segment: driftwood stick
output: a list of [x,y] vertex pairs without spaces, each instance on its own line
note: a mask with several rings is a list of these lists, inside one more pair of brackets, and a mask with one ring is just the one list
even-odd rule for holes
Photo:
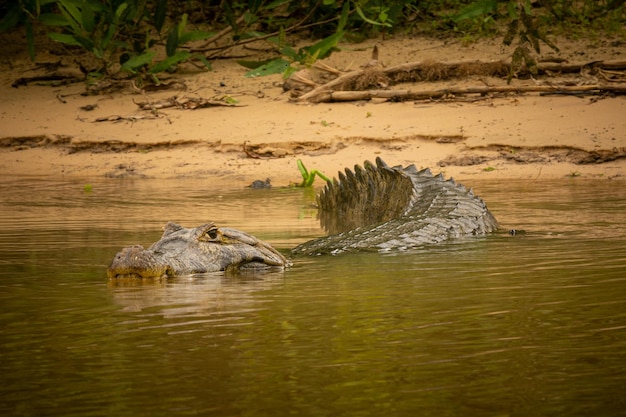
[[[459,68],[463,68],[463,75],[468,75],[473,72],[480,73],[492,73],[495,68],[501,70],[508,68],[508,64],[502,61],[491,61],[487,62],[475,61],[439,63],[431,61],[426,62],[417,62],[401,64],[383,69],[370,67],[360,70],[356,70],[346,73],[331,81],[312,90],[298,98],[298,101],[320,102],[320,97],[326,96],[329,91],[339,90],[343,86],[349,85],[355,83],[355,81],[369,73],[377,73],[389,80],[389,84],[394,84],[403,81],[413,81],[450,78]],[[404,74],[415,73],[418,72],[423,74],[406,77]]]
[[318,95],[322,94],[327,91],[329,92],[333,90],[333,88],[341,85],[347,82],[356,78],[361,75],[363,71],[359,70],[355,70],[342,75],[335,79],[321,86],[314,89],[298,98],[299,101],[310,101],[317,102],[317,100],[310,100]]
[[[298,101],[321,102],[328,101],[329,96],[335,90],[362,90],[358,88],[350,88],[351,85],[356,84],[359,79],[365,78],[374,74],[381,77],[389,85],[404,82],[434,81],[470,75],[503,75],[508,74],[509,63],[502,61],[469,61],[440,63],[432,62],[421,62],[407,63],[386,68],[367,68],[346,73],[327,83],[319,86],[297,98]],[[589,68],[611,70],[626,70],[626,61],[596,61],[579,64],[557,63],[538,63],[537,67],[540,74],[548,72],[569,73],[579,72],[584,68]],[[517,91],[518,87],[512,87],[512,91]]]
[[420,100],[441,98],[450,95],[456,95],[479,94],[483,95],[491,93],[513,93],[538,92],[564,94],[588,93],[586,94],[608,92],[618,94],[626,94],[626,84],[619,85],[601,85],[567,86],[560,87],[554,86],[497,86],[492,87],[486,86],[462,88],[449,88],[437,90],[418,91],[404,90],[377,90],[355,91],[328,91],[323,94],[317,95],[321,102],[333,102],[364,100],[369,100],[375,98],[382,98],[400,100]]
[[595,61],[584,63],[557,63],[541,62],[537,64],[538,69],[540,73],[548,71],[566,73],[573,73],[580,72],[582,69],[587,67],[592,68],[596,68],[610,70],[626,70],[626,61],[622,60],[623,61]]

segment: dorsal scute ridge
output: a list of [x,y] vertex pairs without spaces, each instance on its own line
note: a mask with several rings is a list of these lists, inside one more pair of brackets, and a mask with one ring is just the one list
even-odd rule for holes
[[328,182],[318,197],[319,213],[321,224],[331,235],[300,246],[294,253],[338,253],[363,248],[368,249],[389,250],[395,248],[408,248],[438,242],[463,235],[481,235],[498,229],[498,224],[483,200],[474,195],[473,189],[456,182],[452,177],[446,179],[442,172],[434,176],[429,168],[419,170],[414,165],[389,167],[380,157],[376,157],[375,165],[366,160],[362,166],[356,165],[353,171],[338,172],[338,178]]
[[432,171],[428,168],[426,168],[419,171],[418,171],[417,175],[421,176],[432,177],[433,177]]
[[[353,178],[354,178],[354,173],[351,169],[347,168],[344,170],[345,174],[345,178],[343,179],[345,182],[346,178],[349,180]],[[356,165],[355,168],[357,167]]]
[[[345,177],[343,178],[344,186],[349,190],[348,192],[352,199],[354,199],[358,197],[353,193],[358,190],[357,189],[358,185],[357,184],[357,178],[355,174],[356,173],[351,170],[346,168],[345,171]],[[356,166],[355,166],[355,172],[356,170]]]
[[354,177],[355,177],[357,181],[363,181],[364,178],[366,174],[365,175],[364,169],[358,164],[354,166]]
[[417,195],[412,176],[400,168],[390,168],[383,160],[378,157],[375,165],[368,161],[364,162],[363,166],[355,165],[353,170],[347,169],[338,173],[337,177],[322,190],[317,198],[321,218],[325,228],[335,230],[348,230],[365,225],[382,222],[401,217],[412,205]]
[[418,174],[418,171],[415,165],[413,164],[411,164],[403,169],[404,172],[409,175],[414,175]]
[[[376,157],[376,161],[375,159],[376,165],[377,167],[383,169],[388,169],[389,167],[380,157]],[[369,162],[369,161],[365,161],[366,164],[374,165]]]

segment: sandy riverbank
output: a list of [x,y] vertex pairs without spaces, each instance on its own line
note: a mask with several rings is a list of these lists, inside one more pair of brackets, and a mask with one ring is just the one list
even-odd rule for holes
[[[185,89],[155,92],[121,91],[95,96],[83,96],[84,84],[54,87],[31,85],[13,88],[10,83],[32,70],[33,65],[19,51],[4,59],[0,91],[0,171],[5,175],[35,175],[80,177],[203,178],[245,185],[256,179],[270,178],[276,186],[300,181],[296,160],[301,159],[309,169],[317,169],[331,176],[341,169],[380,156],[390,164],[415,164],[464,180],[475,178],[562,178],[570,176],[605,179],[626,178],[626,97],[540,96],[536,94],[496,96],[464,101],[445,100],[393,103],[389,102],[357,102],[318,104],[294,104],[283,90],[280,76],[244,78],[245,69],[232,60],[214,61],[212,72],[178,74],[174,78]],[[378,44],[383,65],[431,59],[450,61],[503,59],[509,53],[493,40],[465,47],[458,43],[427,39],[398,39],[345,46],[343,51],[333,54],[325,63],[342,70],[354,69],[367,60],[374,44]],[[140,111],[136,102],[154,102],[171,96],[214,98],[226,95],[237,100],[240,107],[212,107],[194,110],[166,109],[155,112]],[[607,44],[593,47],[586,40],[575,43],[560,41],[561,57],[570,60],[623,59],[622,49]],[[431,85],[483,85],[503,81],[474,76]],[[520,85],[533,80],[512,80]],[[86,106],[94,107],[91,111],[81,110]]]

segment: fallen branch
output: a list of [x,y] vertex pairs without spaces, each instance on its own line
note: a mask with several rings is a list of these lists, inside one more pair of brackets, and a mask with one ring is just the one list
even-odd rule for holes
[[181,109],[191,110],[195,109],[219,106],[232,107],[240,107],[244,105],[236,103],[233,99],[228,96],[221,97],[219,100],[206,99],[202,98],[180,98],[176,96],[154,102],[138,102],[132,101],[142,110],[152,111],[156,110],[175,107]]
[[495,86],[491,87],[487,86],[460,88],[446,88],[438,90],[413,91],[409,90],[377,90],[355,91],[328,91],[321,93],[316,96],[316,102],[342,102],[347,101],[370,100],[376,98],[382,98],[395,101],[414,100],[436,99],[454,96],[473,94],[485,95],[492,93],[514,93],[537,92],[556,94],[575,94],[580,95],[603,94],[609,93],[616,94],[626,94],[626,84],[618,85],[596,85],[574,86]]
[[128,116],[113,115],[109,116],[99,117],[93,120],[93,122],[113,122],[126,121],[135,122],[139,120],[143,120],[158,119],[158,116],[150,116],[134,115]]
[[[297,98],[297,101],[320,102],[328,101],[327,97],[331,92],[340,90],[349,91],[359,91],[386,88],[393,85],[406,82],[437,81],[474,75],[505,77],[509,75],[510,65],[504,61],[472,61],[441,63],[425,61],[403,64],[387,68],[373,67],[368,67],[346,73],[322,85],[316,87]],[[626,61],[595,61],[581,64],[553,63],[549,62],[537,63],[538,74],[577,73],[587,69],[598,72],[607,71],[626,71]]]

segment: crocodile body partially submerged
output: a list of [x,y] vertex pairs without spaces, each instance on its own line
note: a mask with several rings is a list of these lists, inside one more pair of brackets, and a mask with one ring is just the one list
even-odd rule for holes
[[[404,250],[464,236],[481,235],[494,231],[498,228],[497,222],[482,200],[465,187],[451,180],[445,180],[442,175],[435,176],[428,170],[419,171],[412,165],[408,167],[390,167],[377,157],[376,166],[366,161],[364,167],[356,166],[354,172],[346,169],[346,174],[339,173],[339,178],[329,182],[317,198],[322,225],[330,235],[301,244],[291,251],[293,255],[335,254],[344,252]],[[147,278],[229,270],[286,267],[290,262],[270,245],[244,232],[228,228],[217,227],[212,223],[189,229],[170,222],[166,226],[162,238],[147,249],[140,246],[127,247],[117,254],[108,269],[109,278],[130,277]]]

